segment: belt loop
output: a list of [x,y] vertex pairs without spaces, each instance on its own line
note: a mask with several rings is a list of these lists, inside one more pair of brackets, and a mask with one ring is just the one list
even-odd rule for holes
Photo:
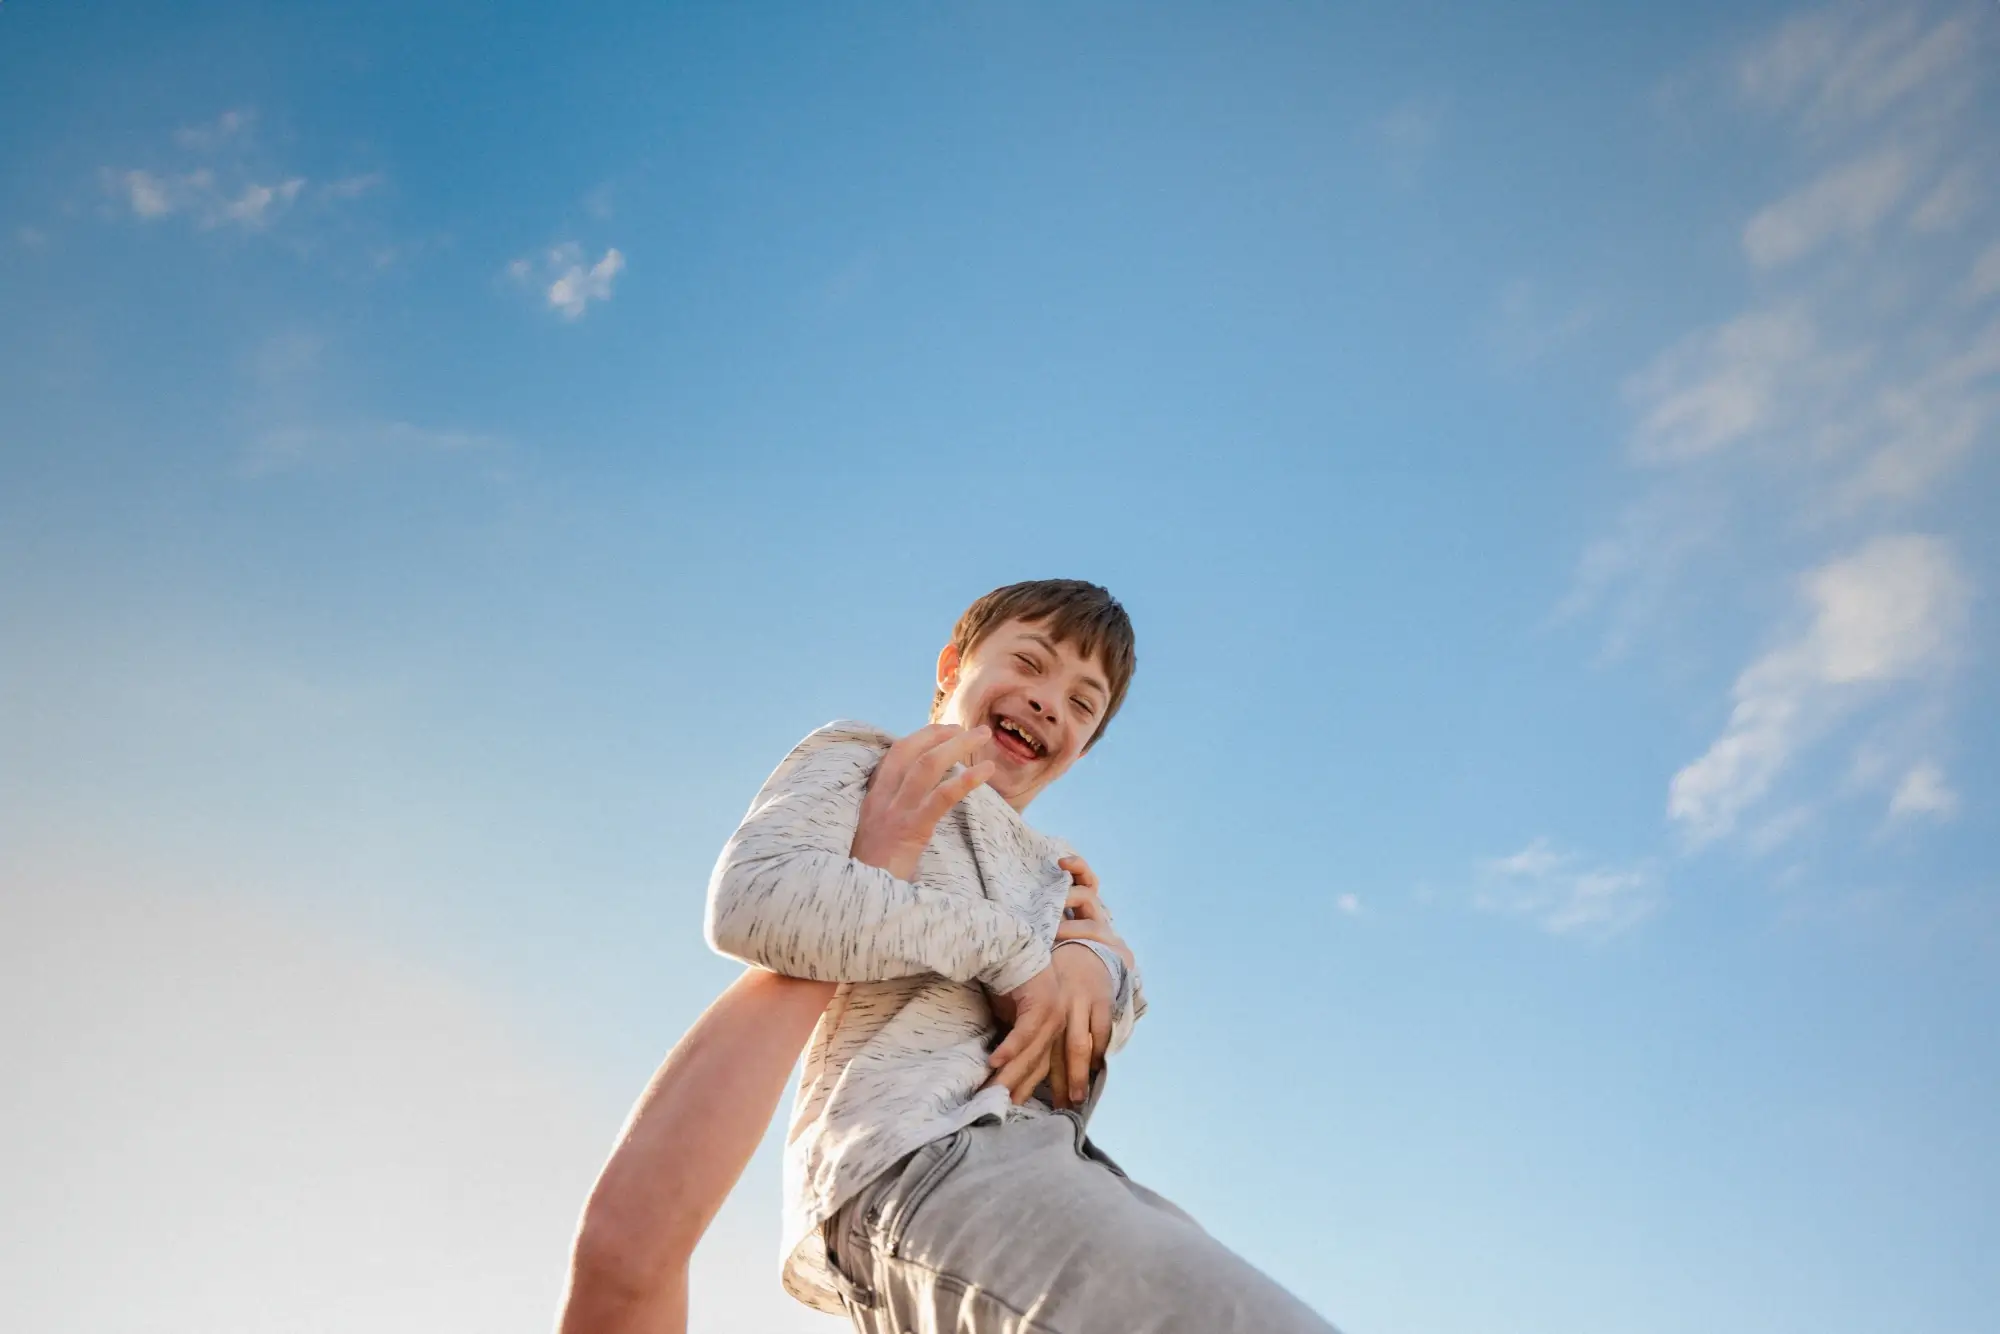
[[879,1297],[871,1288],[845,1273],[840,1249],[834,1239],[838,1223],[854,1206],[855,1201],[850,1204],[820,1225],[827,1262],[827,1271],[836,1290],[849,1307],[867,1311],[873,1311],[879,1304]]

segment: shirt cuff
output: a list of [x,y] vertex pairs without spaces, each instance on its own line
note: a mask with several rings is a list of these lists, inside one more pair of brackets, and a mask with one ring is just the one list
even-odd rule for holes
[[1112,1009],[1114,1014],[1123,1013],[1130,1000],[1130,976],[1122,958],[1111,948],[1099,942],[1090,940],[1070,940],[1057,943],[1057,949],[1067,945],[1081,946],[1090,949],[1104,965],[1111,977],[1113,994]]
[[1050,952],[1037,941],[1032,941],[1003,964],[992,970],[981,979],[991,992],[1004,995],[1023,985],[1049,965]]

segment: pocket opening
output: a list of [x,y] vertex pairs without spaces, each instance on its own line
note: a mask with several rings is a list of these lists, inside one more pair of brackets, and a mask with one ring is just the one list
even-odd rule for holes
[[916,1214],[947,1176],[963,1159],[969,1149],[971,1129],[967,1127],[954,1132],[935,1159],[925,1167],[907,1195],[891,1206],[883,1238],[884,1251],[887,1255],[900,1258],[902,1245]]

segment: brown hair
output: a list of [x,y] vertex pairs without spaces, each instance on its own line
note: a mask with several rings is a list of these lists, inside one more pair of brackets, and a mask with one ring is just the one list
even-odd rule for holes
[[[1057,643],[1073,644],[1085,657],[1097,659],[1105,670],[1109,692],[1104,712],[1085,749],[1095,744],[1122,704],[1136,666],[1135,635],[1124,607],[1103,587],[1081,580],[1054,579],[1020,582],[990,592],[973,602],[956,622],[951,641],[963,659],[999,626],[1015,619],[1044,625]],[[941,688],[935,693],[931,714],[935,721],[947,695]]]

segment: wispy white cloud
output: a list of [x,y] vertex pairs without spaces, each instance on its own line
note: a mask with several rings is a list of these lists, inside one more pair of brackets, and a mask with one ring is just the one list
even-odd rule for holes
[[1363,906],[1359,895],[1352,893],[1343,893],[1337,897],[1335,905],[1338,911],[1347,916],[1360,916],[1363,912]]
[[357,199],[380,188],[386,181],[381,172],[353,174],[316,186],[303,174],[280,167],[258,150],[255,109],[238,107],[210,122],[179,128],[172,137],[178,152],[172,165],[104,168],[100,173],[101,187],[116,209],[145,224],[180,217],[200,230],[232,229],[258,233],[271,228],[306,202],[329,207]]
[[579,264],[570,265],[550,286],[547,294],[550,305],[571,319],[580,317],[590,302],[610,300],[613,282],[625,265],[624,255],[615,248],[609,248],[600,259],[586,270]]
[[1659,905],[1659,886],[1656,874],[1646,866],[1616,867],[1595,863],[1542,837],[1513,854],[1487,860],[1478,867],[1474,905],[1485,911],[1530,918],[1551,934],[1603,940],[1634,927],[1655,913]]
[[1750,102],[1791,114],[1804,129],[1816,132],[1843,132],[1875,122],[1915,103],[1956,103],[1965,97],[1976,52],[1978,16],[1969,8],[1937,19],[1915,4],[1872,5],[1843,4],[1795,16],[1743,52],[1736,67],[1740,88]]
[[1831,238],[1858,240],[1871,234],[1910,189],[1915,170],[1906,153],[1893,147],[1834,168],[1791,195],[1765,207],[1752,217],[1744,230],[1743,245],[1748,258],[1758,267],[1773,267],[1800,259]]
[[1923,817],[1947,822],[1958,814],[1961,798],[1950,785],[1941,767],[1934,762],[1925,761],[1911,768],[1897,785],[1889,803],[1889,814],[1892,819]]
[[1862,368],[1866,358],[1863,353],[1830,351],[1823,346],[1814,320],[1797,307],[1755,308],[1713,329],[1688,335],[1627,382],[1626,395],[1641,414],[1631,442],[1635,459],[1647,464],[1678,464],[1694,461],[1794,422],[1801,406]]
[[1919,679],[1950,667],[1967,617],[1968,584],[1945,544],[1933,536],[1901,535],[1877,538],[1853,554],[1830,562],[1805,577],[1802,591],[1813,612],[1803,632],[1759,657],[1738,676],[1728,726],[1705,753],[1675,774],[1669,786],[1668,813],[1699,843],[1732,832],[1743,814],[1763,800],[1797,755],[1864,698],[1864,689]]
[[1570,588],[1550,614],[1549,623],[1560,624],[1596,614],[1602,627],[1598,659],[1607,663],[1623,658],[1677,599],[1684,599],[1683,572],[1705,552],[1722,544],[1726,527],[1724,507],[1712,496],[1694,487],[1661,488],[1625,509],[1609,532],[1589,542],[1580,556]]
[[[1747,47],[1730,68],[1735,104],[1717,98],[1733,135],[1746,116],[1781,130],[1767,173],[1791,183],[1742,220],[1743,304],[1709,325],[1681,334],[1624,382],[1633,422],[1625,447],[1643,479],[1636,498],[1583,553],[1557,618],[1599,617],[1607,654],[1686,625],[1713,654],[1711,605],[1747,600],[1788,607],[1734,679],[1727,723],[1704,751],[1667,778],[1666,816],[1693,848],[1730,836],[1751,852],[1768,851],[1817,826],[1833,836],[1866,823],[1821,820],[1829,803],[1887,791],[1949,724],[1952,674],[1981,572],[1962,564],[1951,486],[2000,435],[2000,318],[1987,303],[2000,289],[2000,220],[1989,185],[1991,141],[1982,88],[2000,81],[1980,51],[1997,33],[1986,8],[1842,5],[1797,17]],[[1837,757],[1859,734],[1864,746],[1885,735],[1900,765],[1858,784]],[[1921,778],[1904,806],[1930,797]]]
[[385,187],[387,179],[385,173],[375,171],[344,176],[326,183],[317,189],[321,197],[331,200],[341,200],[356,199]]
[[212,153],[226,146],[249,137],[253,131],[257,120],[256,110],[248,106],[226,110],[212,121],[180,127],[173,133],[174,142],[184,150],[197,153]]
[[[175,183],[143,170],[131,170],[121,173],[107,173],[107,187],[122,187],[123,195],[136,216],[148,220],[164,217],[175,211]],[[190,174],[189,184],[205,188],[212,187],[212,175],[205,173]]]
[[[1860,403],[1854,423],[1858,456],[1833,483],[1827,499],[1836,510],[1849,513],[1914,501],[1926,496],[1983,442],[1991,442],[1993,426],[2000,416],[2000,321],[1996,321],[1905,378],[1880,384],[1871,399]],[[1825,438],[1836,438],[1831,428]]]
[[205,225],[213,225],[216,217],[254,230],[266,226],[279,213],[289,208],[305,185],[304,178],[294,177],[272,185],[248,184],[234,197],[221,202],[218,213],[204,220]]
[[1745,844],[1755,855],[1766,856],[1789,844],[1817,823],[1817,814],[1811,806],[1801,804],[1783,808],[1772,814],[1757,819],[1746,831],[1744,837]]
[[2000,294],[2000,241],[1996,241],[1979,256],[1974,263],[1967,294],[1972,300],[1980,300]]
[[507,272],[514,281],[542,292],[548,306],[572,322],[582,317],[591,303],[611,300],[616,280],[627,264],[623,253],[615,247],[608,247],[597,261],[587,263],[587,253],[576,242],[562,242],[537,255],[520,257],[510,262]]
[[1915,206],[1909,216],[1910,226],[1920,233],[1936,233],[1956,229],[1972,215],[1979,201],[1978,174],[1968,165],[1962,164],[1947,172]]
[[146,223],[179,215],[191,218],[197,227],[205,230],[232,225],[252,232],[268,227],[292,207],[307,184],[303,177],[289,177],[266,184],[250,180],[236,187],[224,187],[213,170],[202,168],[167,176],[141,169],[105,173],[106,190],[130,208],[131,215]]

